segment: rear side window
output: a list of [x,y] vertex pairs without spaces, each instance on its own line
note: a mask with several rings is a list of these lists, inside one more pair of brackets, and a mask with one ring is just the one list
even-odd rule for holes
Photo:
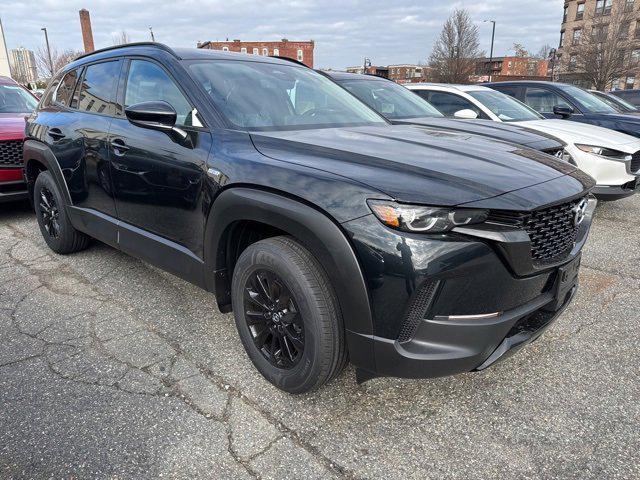
[[500,86],[498,87],[493,85],[489,88],[491,88],[507,95],[517,98],[518,94],[518,87],[514,86]]
[[474,104],[463,98],[453,94],[442,92],[432,91],[428,101],[446,116],[453,117],[455,113],[461,110],[468,109],[474,111],[480,116],[480,110]]
[[54,100],[56,104],[66,107],[70,107],[71,105],[73,93],[75,88],[78,77],[78,70],[73,70],[65,74],[56,91]]
[[194,121],[191,105],[167,73],[160,67],[154,63],[142,60],[132,60],[130,66],[127,80],[125,98],[125,107],[143,102],[154,101],[165,101],[173,107],[177,114],[176,125],[185,126],[201,126],[200,121]]
[[120,69],[120,65],[119,61],[112,61],[87,66],[81,86],[79,97],[78,109],[82,111],[112,115],[115,113],[115,93]]

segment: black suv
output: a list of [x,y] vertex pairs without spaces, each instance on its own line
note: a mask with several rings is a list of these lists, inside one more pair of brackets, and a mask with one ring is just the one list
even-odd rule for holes
[[464,134],[431,131],[410,126],[394,126],[329,79],[304,66],[267,57],[192,49],[174,50],[160,44],[135,44],[97,51],[70,64],[52,80],[36,112],[28,119],[24,154],[25,170],[41,231],[49,247],[62,255],[84,249],[93,237],[169,271],[215,294],[221,311],[234,313],[239,335],[251,360],[268,381],[294,394],[314,389],[337,375],[349,359],[356,367],[359,382],[375,376],[430,377],[483,369],[539,336],[568,304],[576,290],[581,250],[587,237],[595,202],[589,195],[593,180],[572,166],[532,149]]

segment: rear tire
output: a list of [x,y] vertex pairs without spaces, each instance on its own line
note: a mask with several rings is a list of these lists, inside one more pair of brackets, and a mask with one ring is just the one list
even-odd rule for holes
[[67,254],[77,252],[86,248],[89,244],[90,238],[73,227],[67,214],[64,201],[59,189],[52,176],[47,170],[39,174],[35,181],[33,201],[37,220],[44,239],[50,249],[59,254]]
[[232,300],[237,329],[246,352],[260,373],[276,387],[293,394],[305,393],[318,388],[337,376],[344,367],[347,359],[342,318],[338,302],[327,276],[319,263],[308,250],[291,238],[280,236],[259,241],[251,245],[242,253],[235,266],[232,284]]

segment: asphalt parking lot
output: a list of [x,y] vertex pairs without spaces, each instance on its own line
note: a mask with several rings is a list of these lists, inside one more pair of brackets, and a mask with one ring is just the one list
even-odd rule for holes
[[580,291],[574,303],[539,341],[485,372],[431,380],[377,379],[358,387],[352,367],[326,388],[313,394],[294,397],[277,391],[256,372],[241,347],[231,315],[218,314],[212,296],[170,275],[96,242],[89,250],[66,258],[50,253],[27,206],[0,205],[0,478],[338,478],[423,479],[552,478],[603,479],[640,477],[640,273],[640,196],[613,203],[601,204],[583,259]]

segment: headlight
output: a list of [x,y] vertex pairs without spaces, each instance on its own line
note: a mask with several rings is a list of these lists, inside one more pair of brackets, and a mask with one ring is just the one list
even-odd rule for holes
[[627,153],[603,147],[576,144],[577,148],[587,153],[590,153],[610,159],[623,161],[627,161],[632,159],[632,155]]
[[477,209],[464,209],[421,206],[417,205],[404,205],[389,201],[369,200],[369,205],[373,212],[382,223],[393,228],[409,232],[440,233],[449,231],[457,226],[461,226],[485,222],[488,216],[488,211]]

